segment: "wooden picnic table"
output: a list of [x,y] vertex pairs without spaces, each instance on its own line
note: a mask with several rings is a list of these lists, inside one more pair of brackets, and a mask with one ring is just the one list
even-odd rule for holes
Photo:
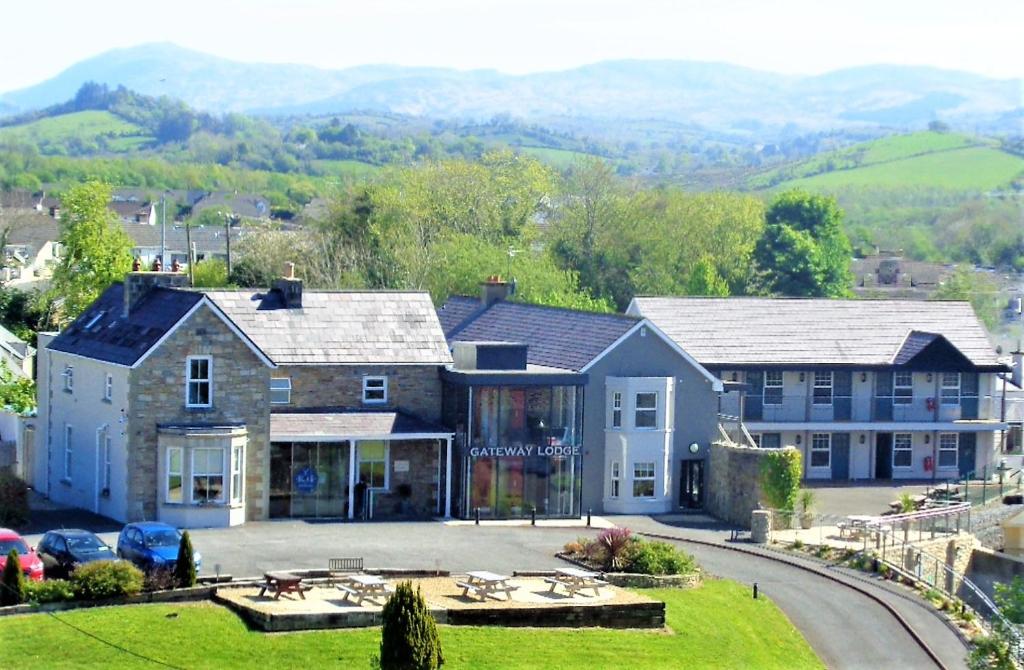
[[599,588],[608,584],[600,579],[598,573],[575,568],[562,568],[556,570],[554,576],[545,578],[545,581],[551,584],[550,591],[554,593],[555,587],[562,586],[567,590],[570,596],[575,596],[580,590],[593,589],[595,596],[600,596]]
[[335,586],[344,593],[344,599],[355,598],[356,605],[361,605],[364,599],[373,602],[379,599],[386,599],[393,589],[387,583],[383,578],[375,575],[356,574],[346,576],[341,579],[342,583]]
[[278,600],[282,594],[291,593],[298,593],[301,599],[305,599],[304,592],[310,588],[302,585],[302,577],[286,572],[269,572],[264,575],[264,584],[262,585],[258,596],[263,597],[268,590],[274,592],[274,599]]
[[508,584],[509,576],[486,571],[469,571],[465,581],[456,581],[456,585],[463,588],[463,597],[468,597],[471,592],[483,600],[489,596],[496,598],[497,594],[504,593],[507,600],[511,600],[511,592],[518,588]]

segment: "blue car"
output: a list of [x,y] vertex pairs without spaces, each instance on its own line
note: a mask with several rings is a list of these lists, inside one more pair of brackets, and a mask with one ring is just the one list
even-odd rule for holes
[[[146,572],[158,570],[173,570],[176,564],[181,537],[181,533],[174,527],[160,522],[137,522],[127,524],[119,534],[116,551],[118,556],[129,561]],[[197,572],[201,566],[201,554],[195,550],[194,557]]]

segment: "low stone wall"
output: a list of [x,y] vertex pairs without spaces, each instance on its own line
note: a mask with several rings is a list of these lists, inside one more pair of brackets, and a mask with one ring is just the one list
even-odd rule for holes
[[703,578],[701,572],[691,574],[677,575],[650,575],[635,573],[604,573],[601,578],[615,586],[626,588],[694,588],[702,584]]
[[40,612],[55,612],[94,607],[143,604],[152,603],[192,602],[211,599],[216,591],[217,586],[197,586],[197,587],[140,593],[134,596],[98,600],[78,601],[64,601],[40,604],[26,604],[4,607],[0,607],[0,616],[35,613]]
[[760,481],[761,461],[769,451],[720,441],[711,443],[708,474],[706,508],[709,513],[724,521],[749,529],[752,511],[759,508],[762,495]]
[[665,603],[661,602],[644,603],[568,606],[504,609],[470,609],[448,610],[446,623],[454,625],[521,627],[584,627],[623,628],[662,628],[665,623]]
[[[994,584],[999,583],[1009,584],[1016,576],[1024,577],[1024,560],[983,547],[975,547],[971,553],[969,561],[965,571],[965,576],[985,593],[991,599],[994,595]],[[961,589],[960,597],[973,606],[975,597]]]

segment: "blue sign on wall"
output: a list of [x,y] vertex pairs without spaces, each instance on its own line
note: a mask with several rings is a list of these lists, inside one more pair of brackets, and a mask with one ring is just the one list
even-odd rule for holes
[[316,489],[319,481],[319,477],[315,469],[309,466],[306,466],[295,473],[294,478],[295,489],[299,492],[305,494],[313,493]]

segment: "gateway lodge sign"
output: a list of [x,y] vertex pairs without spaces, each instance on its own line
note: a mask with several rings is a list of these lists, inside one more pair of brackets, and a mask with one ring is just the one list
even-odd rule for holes
[[471,457],[515,458],[536,456],[543,457],[561,457],[580,456],[580,446],[567,446],[545,445],[539,446],[525,445],[523,446],[501,447],[473,447],[468,451]]

